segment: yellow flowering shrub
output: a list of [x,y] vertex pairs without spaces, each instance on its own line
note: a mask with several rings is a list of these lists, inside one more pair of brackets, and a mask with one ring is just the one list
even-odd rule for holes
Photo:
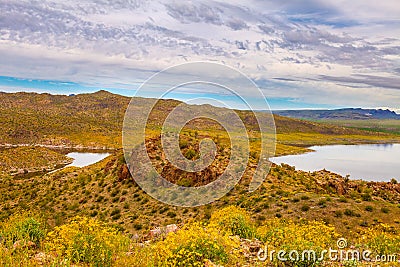
[[0,266],[15,266],[22,267],[26,266],[29,267],[33,267],[40,266],[37,261],[36,262],[33,258],[34,253],[29,253],[32,251],[24,250],[25,249],[17,250],[7,249],[1,245],[0,246]]
[[207,227],[200,223],[195,223],[189,225],[175,233],[170,233],[165,240],[158,242],[154,245],[154,253],[156,255],[156,265],[161,266],[204,266],[205,261],[209,260],[217,264],[232,264],[238,261],[239,257],[240,257],[239,252],[240,243],[236,240],[232,238],[213,227]]
[[400,252],[400,234],[398,230],[393,227],[386,224],[380,224],[369,228],[362,233],[360,237],[360,243],[365,245],[375,253],[379,255],[395,254]]
[[[257,229],[257,236],[263,241],[264,241],[269,250],[284,250],[288,252],[295,250],[301,254],[304,250],[313,250],[319,255],[322,250],[336,247],[336,242],[339,236],[335,231],[335,227],[327,225],[323,222],[317,221],[303,221],[295,224],[293,221],[280,219],[274,219],[268,221],[262,226]],[[303,261],[300,259],[294,262],[296,266],[308,266],[308,265],[317,263],[313,258],[311,263],[307,260]]]
[[248,213],[243,209],[233,206],[228,206],[217,211],[213,213],[210,219],[210,224],[212,227],[216,227],[223,230],[228,234],[233,235],[237,235],[243,238],[250,238],[254,237],[255,233],[255,228]]
[[5,247],[12,247],[16,241],[32,242],[39,246],[41,241],[45,236],[46,230],[43,223],[38,219],[30,214],[25,214],[16,213],[7,220],[0,223],[0,239],[2,243]]
[[127,251],[129,244],[129,239],[121,234],[115,229],[108,226],[103,223],[91,218],[77,216],[67,224],[63,225],[59,227],[55,227],[54,231],[49,232],[45,240],[45,246],[48,250],[53,252],[70,262],[76,263],[80,262],[89,263],[95,266],[111,266],[113,257],[120,251]]

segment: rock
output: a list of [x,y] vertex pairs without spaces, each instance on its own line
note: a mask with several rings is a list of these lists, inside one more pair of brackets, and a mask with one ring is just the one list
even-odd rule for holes
[[167,225],[165,228],[165,233],[167,234],[173,232],[175,232],[179,229],[177,225],[175,224],[169,224],[171,225]]
[[171,224],[164,227],[157,227],[149,231],[148,237],[151,239],[154,238],[158,237],[164,234],[167,234],[175,232],[179,229],[177,225],[175,224]]
[[149,231],[150,238],[154,238],[160,236],[162,232],[161,228],[160,227],[156,227],[158,228],[155,228]]
[[118,180],[121,181],[128,179],[130,179],[131,178],[129,170],[126,164],[125,164],[123,165],[122,165],[119,171],[118,176]]
[[17,174],[16,172],[17,175],[24,174],[25,174],[25,169],[18,169]]
[[51,257],[51,256],[44,253],[44,252],[40,252],[36,254],[35,254],[33,258],[34,258],[34,260],[38,262],[40,265],[44,265],[46,262],[50,261]]
[[243,254],[246,258],[253,259],[257,258],[257,254],[262,246],[262,242],[257,239],[250,240],[248,239],[241,239],[240,241]]
[[140,238],[138,234],[135,234],[130,238],[134,241],[141,239]]

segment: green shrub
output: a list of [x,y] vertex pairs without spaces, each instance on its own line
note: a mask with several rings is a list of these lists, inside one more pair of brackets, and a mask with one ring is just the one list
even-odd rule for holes
[[120,209],[116,208],[117,209],[112,210],[110,214],[110,216],[114,216],[115,215],[120,214],[121,210],[120,212]]
[[366,206],[365,209],[366,211],[371,212],[373,211],[373,207],[371,206]]
[[354,212],[354,211],[349,209],[345,209],[344,214],[344,215],[349,216],[360,217],[362,216],[358,213]]
[[292,202],[296,203],[300,201],[300,199],[298,198],[294,198],[293,197]]
[[338,217],[339,218],[343,216],[343,215],[342,211],[338,210],[336,210],[335,213],[335,217]]
[[[290,220],[278,219],[273,219],[265,222],[262,226],[257,229],[257,237],[266,244],[271,251],[275,251],[284,250],[288,252],[292,250],[300,251],[309,250],[315,251],[316,255],[320,255],[322,251],[336,244],[337,236],[334,227],[327,225],[323,222],[319,221],[306,221],[294,222]],[[320,264],[317,259],[317,256],[313,258],[300,258],[292,260],[288,258],[284,265],[275,258],[271,265],[272,266],[316,266]]]
[[308,205],[303,205],[301,208],[302,211],[305,212],[309,210],[310,208],[310,206]]
[[386,213],[386,214],[390,212],[390,210],[386,207],[382,207],[381,210],[381,212]]
[[174,218],[178,215],[174,212],[170,211],[167,213],[167,216],[171,218]]
[[364,231],[360,238],[361,242],[366,242],[366,246],[370,249],[376,254],[381,255],[388,255],[397,253],[400,246],[400,236],[398,231],[392,226],[384,224],[379,224],[368,229]]
[[[179,267],[194,266],[207,266],[210,260],[213,264],[227,266],[238,266],[238,258],[241,257],[239,253],[236,253],[241,246],[237,238],[232,239],[226,233],[221,233],[221,228],[216,224],[209,225],[205,228],[203,224],[195,223],[186,225],[179,232],[170,234],[162,241],[156,243],[153,250],[157,255],[156,262],[146,266],[175,266]],[[229,218],[217,217],[223,221],[229,221]],[[216,218],[213,213],[212,217]]]
[[86,263],[92,266],[112,266],[113,255],[126,251],[129,245],[129,239],[126,237],[121,235],[117,230],[106,225],[96,220],[84,217],[77,217],[69,223],[56,228],[48,234],[45,240],[45,246],[48,250],[56,253],[68,261],[75,263]]
[[0,225],[0,236],[3,244],[7,247],[11,247],[16,241],[21,240],[34,242],[37,246],[45,236],[46,231],[44,225],[36,218],[30,215],[24,214],[16,214],[9,219],[5,222]]
[[192,149],[188,149],[185,154],[185,157],[190,160],[194,158],[195,158],[196,154],[196,152]]
[[372,196],[371,195],[367,193],[363,193],[361,196],[363,201],[371,201],[372,200]]
[[305,195],[303,195],[302,197],[301,195],[301,200],[309,200],[310,199],[309,196]]
[[210,225],[214,225],[231,234],[240,236],[242,238],[247,238],[251,239],[255,234],[255,228],[251,222],[250,217],[246,211],[240,208],[233,206],[229,206],[213,213],[210,220]]

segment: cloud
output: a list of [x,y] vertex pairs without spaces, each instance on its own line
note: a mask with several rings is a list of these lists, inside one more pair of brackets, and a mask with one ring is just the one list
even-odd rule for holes
[[359,74],[354,77],[353,76],[349,77],[335,77],[323,75],[319,76],[321,80],[335,81],[342,82],[350,84],[361,84],[368,85],[374,87],[384,88],[395,89],[400,89],[400,77],[381,77],[369,75],[365,75]]
[[[371,105],[371,99],[360,98],[360,91],[378,90],[380,99],[388,100],[387,95],[397,96],[399,80],[400,58],[400,5],[390,0],[378,4],[371,0],[359,1],[327,0],[289,1],[233,0],[228,2],[207,0],[197,1],[154,1],[140,0],[60,1],[56,0],[30,1],[11,1],[0,1],[0,50],[2,75],[31,78],[55,79],[90,84],[101,84],[120,87],[134,87],[153,73],[175,64],[201,60],[220,62],[237,68],[258,81],[274,80],[280,83],[268,83],[275,91],[273,96],[301,98],[307,94],[307,101],[319,101],[323,104],[339,105],[334,98],[339,95],[347,96],[341,101],[360,104]],[[260,81],[261,87],[267,84]]]

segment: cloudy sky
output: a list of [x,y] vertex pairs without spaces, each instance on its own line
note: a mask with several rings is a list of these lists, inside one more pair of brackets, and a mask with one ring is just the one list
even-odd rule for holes
[[357,107],[386,107],[400,112],[400,5],[398,0],[361,0],[347,1],[343,0],[271,1],[253,0],[205,1],[110,0],[84,1],[24,1],[0,0],[0,91],[32,91],[58,93],[92,92],[102,88],[125,95],[133,95],[138,86],[156,72],[173,65],[195,61],[209,61],[221,63],[236,68],[254,80],[267,98],[273,109]]

